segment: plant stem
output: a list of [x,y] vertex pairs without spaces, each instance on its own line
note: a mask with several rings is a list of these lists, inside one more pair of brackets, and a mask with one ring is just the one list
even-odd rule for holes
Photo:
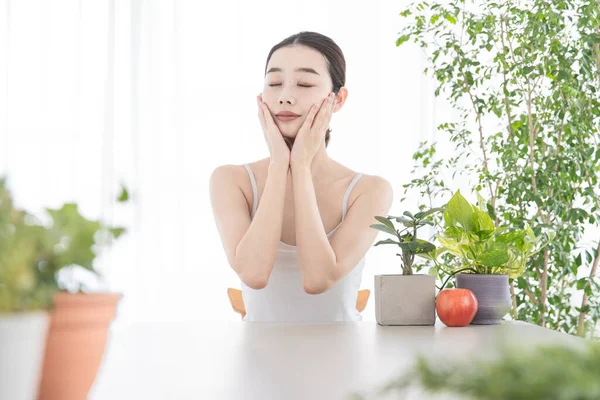
[[543,260],[544,265],[542,275],[541,284],[540,282],[541,288],[541,298],[539,304],[541,305],[540,316],[540,326],[545,327],[545,316],[546,310],[547,290],[548,278],[549,256],[549,251],[546,247],[544,250],[544,262]]
[[[503,64],[503,82],[504,100],[505,110],[507,115],[508,121],[508,125],[509,137],[512,141],[514,137],[512,118],[510,110],[508,95],[508,91],[507,87],[508,85],[508,81],[506,73],[506,69]],[[502,20],[501,18],[500,26],[502,45],[503,50],[506,48],[505,39],[505,32],[502,25]]]
[[564,307],[562,307],[562,302],[564,297],[564,293],[566,281],[566,280],[563,276],[563,278],[561,281],[561,286],[559,298],[559,301],[561,305],[558,310],[556,320],[558,323],[560,320],[562,311],[564,310]]
[[[581,307],[582,311],[580,312],[578,320],[578,324],[577,335],[580,336],[584,336],[585,318],[587,314],[583,309],[588,303],[588,297],[586,292],[584,291]],[[596,272],[600,263],[600,239],[597,248],[596,253],[591,270],[589,276],[590,280],[595,278]],[[589,280],[586,284],[586,287],[590,285]]]
[[525,293],[527,295],[534,305],[538,306],[539,304],[539,300],[535,298],[535,297],[531,292],[531,291],[526,288],[522,290],[524,294]]
[[443,284],[440,290],[440,291],[443,290],[450,278],[451,278],[455,275],[461,272],[469,270],[475,273],[478,273],[473,268],[469,267],[465,268],[463,268],[456,271],[453,271],[447,278]]
[[510,284],[510,291],[512,302],[512,311],[513,319],[516,320],[517,320],[517,307],[515,289],[514,284],[514,280],[512,280]]

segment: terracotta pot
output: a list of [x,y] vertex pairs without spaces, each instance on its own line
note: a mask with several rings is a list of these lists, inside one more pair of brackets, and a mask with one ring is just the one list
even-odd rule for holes
[[95,380],[104,353],[107,340],[109,327],[116,313],[116,307],[123,294],[113,293],[95,293],[91,294],[81,293],[72,294],[60,291],[53,296],[54,308],[51,313],[50,327],[48,333],[39,396],[39,400],[85,400]]

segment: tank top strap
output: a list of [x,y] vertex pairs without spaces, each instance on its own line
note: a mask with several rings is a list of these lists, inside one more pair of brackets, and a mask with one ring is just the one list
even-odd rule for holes
[[247,171],[249,175],[251,182],[252,186],[253,198],[253,203],[252,208],[251,217],[252,219],[257,209],[258,203],[258,193],[257,184],[253,173],[249,165],[247,164],[243,164]]
[[356,184],[359,179],[363,174],[364,173],[357,173],[348,187],[346,191],[345,195],[343,199],[342,212],[343,210],[342,218],[342,223],[347,213],[347,205],[349,197],[350,194],[353,188]]

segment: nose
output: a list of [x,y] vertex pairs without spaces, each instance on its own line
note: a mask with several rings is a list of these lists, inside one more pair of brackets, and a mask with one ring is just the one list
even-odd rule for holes
[[279,104],[282,105],[284,104],[293,105],[295,104],[295,97],[293,91],[293,89],[291,83],[289,84],[284,85],[279,93]]

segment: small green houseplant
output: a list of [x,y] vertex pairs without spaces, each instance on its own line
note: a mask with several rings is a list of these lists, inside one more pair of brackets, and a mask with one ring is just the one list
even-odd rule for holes
[[[46,208],[45,211],[50,220],[47,225],[27,211],[15,208],[4,177],[0,183],[0,313],[18,312],[32,310],[46,310],[52,307],[52,296],[62,288],[57,275],[63,268],[76,265],[86,269],[100,277],[99,273],[92,266],[100,247],[111,243],[125,232],[125,228],[107,226],[99,221],[89,220],[82,216],[76,203],[67,203],[56,209]],[[128,191],[123,187],[117,201],[125,203],[128,199]],[[79,292],[84,289],[83,285],[79,285]]]
[[[527,260],[544,248],[553,237],[552,233],[548,234],[549,239],[542,243],[542,235],[536,236],[528,224],[525,229],[511,229],[507,227],[496,227],[493,219],[485,210],[491,210],[482,197],[478,195],[478,205],[472,205],[457,191],[446,205],[444,213],[444,230],[436,236],[442,248],[457,259],[459,265],[451,271],[444,270],[449,276],[441,287],[443,288],[451,277],[457,276],[456,287],[471,289],[479,300],[479,309],[472,324],[497,324],[511,307],[509,284],[508,279],[519,277],[525,269]],[[443,269],[433,257],[438,268]]]
[[[111,292],[104,288],[89,291],[84,285],[77,282],[70,282],[76,284],[71,288],[60,286],[52,298],[53,307],[47,339],[40,388],[40,400],[57,400],[69,397],[78,398],[86,398],[94,381],[105,350],[110,325],[116,314],[118,304],[124,294]],[[42,279],[46,278],[49,284],[56,288],[57,272],[69,266],[75,265],[91,272],[101,281],[103,276],[94,266],[94,262],[101,248],[109,246],[125,232],[125,228],[108,226],[101,222],[83,217],[75,203],[68,203],[57,209],[47,209],[53,220],[53,225],[46,230],[43,255],[46,268],[40,271]],[[127,190],[123,187],[117,199],[117,203],[126,203],[130,199]],[[77,355],[78,362],[71,362],[63,356],[67,351]],[[58,243],[65,243],[61,251],[56,251]],[[79,382],[73,383],[76,378]]]
[[[5,178],[0,178],[0,353],[20,354],[23,358],[16,367],[9,358],[0,362],[11,362],[10,367],[19,378],[4,382],[0,379],[0,398],[35,398],[40,380],[43,376],[43,366],[48,360],[49,343],[54,335],[53,321],[57,306],[56,297],[69,295],[63,288],[58,274],[68,267],[79,266],[99,275],[92,265],[101,247],[108,245],[125,232],[125,228],[108,226],[99,221],[89,220],[82,216],[76,203],[67,203],[57,209],[45,208],[49,222],[45,224],[38,218],[24,210],[16,208]],[[127,190],[123,187],[117,201],[125,203],[128,199]],[[69,351],[74,352],[77,346],[72,342]],[[78,291],[83,296],[83,286],[79,286]],[[95,311],[87,309],[88,314],[93,315]],[[64,369],[55,367],[56,373]],[[84,339],[82,345],[90,346]],[[1,364],[0,370],[7,370]],[[6,345],[7,352],[1,350]]]
[[[436,250],[436,246],[428,241],[418,238],[417,235],[419,229],[425,226],[435,226],[430,216],[437,212],[443,211],[443,208],[432,208],[432,209],[418,212],[413,215],[410,211],[405,211],[402,216],[376,216],[375,219],[381,223],[370,225],[370,227],[391,235],[395,238],[377,241],[374,246],[389,244],[395,245],[400,247],[401,252],[396,255],[401,257],[402,263],[402,271],[403,275],[412,275],[415,256],[421,256],[426,255]],[[392,219],[404,226],[401,230],[397,229],[393,224]]]
[[[374,289],[376,308],[376,321],[382,325],[435,325],[435,276],[428,274],[413,274],[413,264],[416,257],[435,252],[436,246],[426,240],[418,238],[417,234],[420,228],[434,225],[430,217],[443,209],[437,208],[418,212],[414,214],[408,211],[404,212],[402,216],[374,216],[379,223],[369,227],[394,236],[378,242],[373,246],[388,244],[400,247],[400,253],[395,254],[401,258],[402,274],[375,275],[375,284]],[[397,229],[393,221],[401,224],[401,228]]]

